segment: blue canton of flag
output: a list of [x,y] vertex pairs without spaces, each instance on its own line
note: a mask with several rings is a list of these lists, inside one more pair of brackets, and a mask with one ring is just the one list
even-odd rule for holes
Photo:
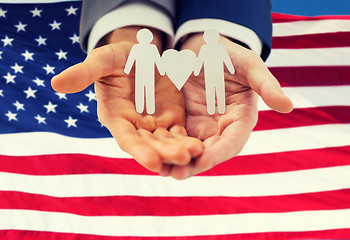
[[[98,121],[96,114],[96,97],[92,86],[77,94],[63,94],[55,92],[51,87],[50,81],[52,77],[70,66],[82,61],[86,57],[79,46],[79,21],[81,2],[66,2],[50,4],[0,4],[0,111],[0,133],[11,133],[41,131],[54,132],[69,136],[80,137],[110,137],[109,133]],[[79,81],[79,79],[72,79],[72,81]]]

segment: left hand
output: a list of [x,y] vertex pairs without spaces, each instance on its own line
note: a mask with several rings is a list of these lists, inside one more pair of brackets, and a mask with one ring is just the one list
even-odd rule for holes
[[[258,117],[257,100],[259,94],[266,104],[273,109],[277,111],[286,113],[292,111],[293,105],[290,99],[284,95],[278,82],[269,71],[259,56],[253,52],[227,39],[222,37],[219,43],[225,46],[228,52],[236,72],[233,76],[226,71],[225,76],[226,106],[226,112],[221,115],[217,114],[209,115],[206,106],[204,75],[203,70],[198,77],[191,76],[188,80],[183,89],[186,107],[186,129],[189,136],[195,137],[203,141],[205,148],[203,153],[185,166],[174,166],[171,171],[171,176],[177,179],[184,179],[205,171],[235,156],[240,152],[247,141],[249,136],[257,122]],[[198,55],[200,48],[204,43],[202,34],[196,34],[190,38],[182,45],[182,49],[189,49],[193,51]]]

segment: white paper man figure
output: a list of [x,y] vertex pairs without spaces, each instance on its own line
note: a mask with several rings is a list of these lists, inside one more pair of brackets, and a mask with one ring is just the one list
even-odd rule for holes
[[154,44],[150,44],[153,39],[153,35],[151,31],[147,29],[142,29],[138,31],[136,38],[139,44],[135,44],[132,48],[128,57],[124,70],[125,74],[129,74],[135,61],[135,99],[136,111],[141,114],[144,110],[145,101],[146,99],[146,112],[149,114],[153,114],[155,111],[155,64],[158,70],[161,75],[165,74],[163,67],[162,67],[160,55],[157,48]]
[[220,37],[219,33],[214,30],[206,30],[203,35],[204,40],[207,44],[202,46],[199,53],[197,62],[195,68],[194,75],[198,76],[204,63],[204,75],[206,91],[206,96],[207,110],[210,115],[213,115],[215,112],[215,93],[217,100],[218,113],[223,114],[225,111],[226,106],[225,97],[225,89],[224,68],[224,64],[232,75],[235,71],[233,65],[229,56],[224,46],[218,44]]

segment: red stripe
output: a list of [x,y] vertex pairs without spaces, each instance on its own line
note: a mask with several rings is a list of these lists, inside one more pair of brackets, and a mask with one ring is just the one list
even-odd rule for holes
[[34,210],[50,212],[60,212],[69,213],[86,216],[176,216],[199,215],[233,214],[242,213],[277,213],[295,211],[326,210],[333,210],[350,208],[350,189],[334,191],[288,195],[256,197],[151,197],[129,196],[95,197],[79,197],[61,198],[20,192],[0,191],[0,209],[13,209]]
[[[253,174],[287,171],[336,166],[350,165],[350,146],[341,147],[307,150],[242,156],[235,157],[201,174],[203,176],[230,175]],[[52,175],[75,174],[98,174],[102,173],[121,174],[157,175],[145,169],[134,160],[130,159],[113,159],[96,156],[69,154],[50,155],[27,157],[22,157],[0,156],[0,171],[5,172],[35,175]],[[308,161],[303,160],[308,158]]]
[[318,231],[298,232],[277,232],[259,233],[239,234],[223,235],[201,236],[167,237],[139,237],[135,236],[127,237],[122,237],[104,236],[84,234],[64,233],[17,230],[0,230],[0,239],[9,240],[233,240],[269,240],[304,239],[350,239],[350,228],[346,229],[342,229]]
[[266,130],[286,128],[306,126],[310,126],[326,124],[333,124],[350,123],[350,106],[326,106],[328,107],[307,108],[299,109],[295,109],[290,113],[286,114],[280,113],[273,111],[259,111],[259,119],[257,124],[254,129],[254,131],[262,130]]
[[307,16],[302,16],[285,14],[277,13],[272,13],[272,17],[273,23],[289,22],[300,21],[320,20],[338,19],[345,20],[350,20],[350,15],[337,15],[319,16],[311,16],[313,17]]
[[350,32],[337,32],[333,33],[313,34],[293,36],[283,37],[273,37],[272,42],[272,49],[290,49],[313,48],[320,48],[343,47],[350,47]]
[[277,78],[280,83],[282,87],[288,87],[311,86],[335,86],[350,85],[350,66],[318,66],[308,67],[273,67],[269,68],[273,75]]

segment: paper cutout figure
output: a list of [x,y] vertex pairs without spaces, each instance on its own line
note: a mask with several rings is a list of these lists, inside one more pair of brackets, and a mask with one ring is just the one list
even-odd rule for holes
[[130,73],[132,67],[135,62],[135,99],[136,111],[141,114],[144,110],[145,101],[146,99],[146,112],[152,115],[155,111],[155,65],[161,75],[167,75],[177,88],[179,92],[192,73],[196,76],[198,76],[203,66],[204,74],[206,93],[207,110],[209,115],[215,114],[215,99],[216,101],[219,115],[225,113],[226,106],[225,97],[225,90],[224,67],[226,67],[231,74],[235,74],[235,70],[225,47],[218,43],[220,36],[218,32],[214,30],[206,30],[203,35],[204,41],[207,43],[201,47],[198,57],[190,50],[183,50],[179,51],[172,49],[167,50],[163,53],[161,58],[156,46],[150,43],[153,39],[153,35],[151,31],[147,29],[140,29],[136,36],[139,43],[133,46],[128,57],[124,70],[126,74]]
[[129,74],[135,62],[135,99],[136,111],[141,114],[144,110],[145,101],[146,99],[146,112],[149,114],[153,114],[155,111],[155,64],[158,70],[161,75],[165,74],[161,61],[160,55],[156,46],[151,43],[153,39],[153,35],[151,31],[147,29],[142,29],[138,31],[136,38],[139,43],[134,45],[131,50],[126,63],[124,70],[125,74]]
[[192,73],[194,69],[197,58],[195,53],[188,49],[179,51],[172,49],[170,49],[165,51],[162,55],[162,60],[165,71],[170,80],[172,81],[179,91],[180,91],[183,86]]
[[218,44],[220,37],[219,33],[214,30],[206,30],[203,35],[204,40],[207,44],[202,46],[199,53],[197,63],[195,67],[194,74],[196,76],[198,76],[203,65],[204,65],[204,73],[206,93],[206,98],[207,108],[208,114],[213,115],[215,112],[215,96],[216,94],[217,101],[218,113],[222,114],[225,113],[226,104],[225,101],[225,90],[224,67],[225,64],[231,74],[235,74],[235,70],[232,63],[230,58],[224,46]]

